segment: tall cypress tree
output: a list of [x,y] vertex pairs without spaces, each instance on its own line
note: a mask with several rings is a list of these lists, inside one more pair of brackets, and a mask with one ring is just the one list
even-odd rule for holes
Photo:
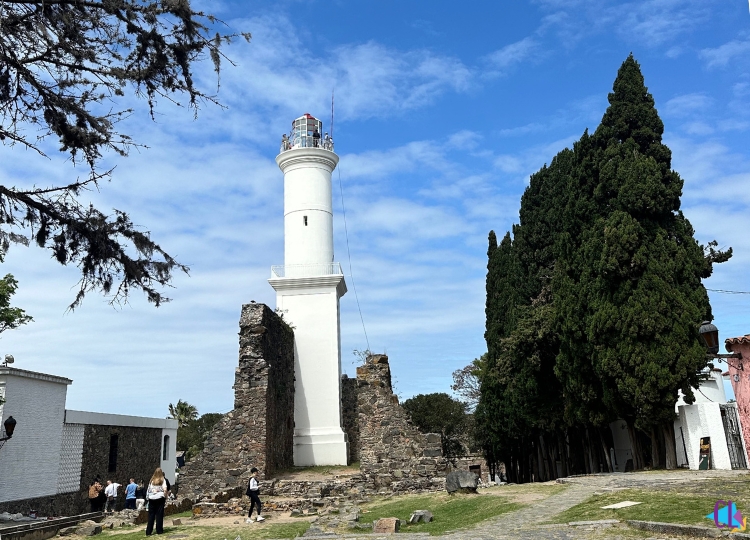
[[580,217],[578,208],[584,200],[587,212],[556,296],[560,317],[576,320],[577,332],[563,332],[560,363],[564,365],[580,364],[584,357],[598,377],[603,408],[627,420],[631,425],[652,434],[652,445],[663,439],[667,445],[667,465],[674,463],[674,438],[671,427],[674,417],[674,403],[679,389],[692,401],[691,387],[699,384],[699,373],[706,365],[706,356],[697,332],[699,321],[712,318],[707,293],[700,281],[712,274],[712,263],[728,259],[732,252],[708,254],[693,236],[693,228],[679,209],[683,181],[671,167],[671,151],[662,142],[663,127],[638,65],[631,54],[621,66],[609,97],[609,106],[598,129],[589,140],[593,169],[580,168],[573,182],[584,190],[568,203],[571,223]]
[[[487,327],[488,365],[477,410],[478,431],[487,434],[483,445],[489,459],[506,459],[512,453],[520,471],[527,462],[525,436],[557,430],[564,422],[570,428],[567,447],[586,455],[570,463],[576,470],[593,470],[597,459],[608,459],[607,424],[618,417],[628,421],[636,468],[643,467],[636,429],[651,435],[654,465],[674,466],[674,403],[679,389],[692,401],[691,387],[699,384],[699,372],[706,366],[706,356],[696,331],[699,321],[712,318],[707,293],[700,281],[711,275],[713,263],[726,261],[732,254],[715,250],[715,241],[703,247],[693,238],[694,231],[680,210],[682,179],[671,168],[671,152],[662,142],[663,127],[638,65],[631,55],[620,67],[603,121],[591,136],[587,130],[571,150],[564,150],[533,176],[521,200],[520,221],[499,245],[491,232],[487,282]],[[591,441],[598,430],[604,453]],[[587,441],[573,444],[570,434],[577,433]]]

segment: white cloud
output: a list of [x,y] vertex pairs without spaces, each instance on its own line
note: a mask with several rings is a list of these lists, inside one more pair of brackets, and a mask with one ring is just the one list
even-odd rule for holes
[[529,36],[523,39],[505,46],[485,56],[483,60],[488,64],[488,74],[492,74],[496,75],[505,73],[511,68],[519,64],[532,60],[541,54],[541,48],[539,42],[534,38]]
[[750,55],[750,39],[746,40],[739,40],[735,39],[715,48],[705,48],[701,50],[699,56],[706,61],[707,68],[722,67],[726,67],[730,62],[734,62],[736,58]]
[[692,135],[709,135],[714,133],[714,128],[704,122],[698,121],[694,122],[690,122],[683,125],[682,127],[685,132]]
[[695,113],[704,111],[713,105],[714,100],[704,93],[691,93],[677,96],[667,101],[664,107],[660,112],[668,116],[682,117],[694,114]]
[[300,39],[299,34],[285,16],[276,16],[234,21],[233,26],[253,29],[253,39],[251,43],[238,42],[227,49],[227,54],[237,61],[239,69],[228,70],[222,78],[223,91],[283,111],[299,111],[303,109],[314,114],[330,110],[331,91],[335,88],[336,102],[336,113],[342,119],[364,119],[402,114],[406,111],[427,106],[445,92],[465,92],[473,86],[474,75],[471,70],[455,57],[436,54],[428,50],[397,50],[373,41],[339,45],[314,54]]
[[[535,0],[545,14],[542,30],[556,32],[566,46],[577,43],[589,35],[614,30],[621,39],[627,42],[649,47],[657,47],[673,41],[681,35],[689,32],[700,24],[710,13],[710,0],[642,0],[627,2],[619,2],[615,0],[581,0],[573,1],[551,0]],[[680,51],[673,46],[667,49],[668,55],[676,55]]]

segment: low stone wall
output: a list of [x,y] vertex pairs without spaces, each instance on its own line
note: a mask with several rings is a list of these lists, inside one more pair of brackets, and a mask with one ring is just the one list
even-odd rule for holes
[[234,389],[235,395],[234,409],[223,417],[213,430],[206,442],[203,451],[182,468],[180,475],[180,494],[195,501],[235,488],[241,488],[243,493],[253,466],[259,469],[261,479],[271,477],[275,471],[293,466],[294,394],[294,338],[292,329],[275,313],[265,305],[252,303],[243,305],[240,321],[239,348],[239,364],[236,370]]
[[448,461],[442,455],[440,434],[424,434],[412,425],[405,410],[400,405],[392,390],[390,366],[386,355],[372,355],[367,358],[365,364],[357,368],[357,408],[359,435],[358,446],[360,469],[364,482],[376,490],[397,493],[443,489],[446,475],[450,468]]
[[31,510],[36,510],[39,516],[72,516],[89,511],[89,504],[86,493],[71,492],[66,493],[0,503],[0,513],[9,513],[13,514],[18,513],[28,515]]

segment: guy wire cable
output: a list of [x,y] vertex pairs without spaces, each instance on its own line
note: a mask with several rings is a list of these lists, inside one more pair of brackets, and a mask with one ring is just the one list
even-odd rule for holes
[[355,282],[353,275],[350,250],[346,217],[343,193],[343,187],[341,177],[341,168],[337,166],[342,208],[342,212],[344,220],[346,242],[350,273],[353,289],[358,308],[367,346],[367,350],[371,352],[369,341],[357,292]]
[[715,289],[711,289],[707,288],[706,290],[708,291],[727,294],[750,294],[750,291],[737,291],[729,290]]

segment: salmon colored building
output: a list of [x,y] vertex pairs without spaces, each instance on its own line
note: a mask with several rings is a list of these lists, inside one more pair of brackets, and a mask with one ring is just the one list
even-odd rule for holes
[[[739,358],[730,358],[726,360],[729,366],[728,372],[737,403],[741,426],[748,455],[750,455],[750,334],[739,337],[726,339],[725,344],[726,350],[732,353],[738,353],[742,356]],[[744,364],[748,364],[748,369],[744,370]]]

